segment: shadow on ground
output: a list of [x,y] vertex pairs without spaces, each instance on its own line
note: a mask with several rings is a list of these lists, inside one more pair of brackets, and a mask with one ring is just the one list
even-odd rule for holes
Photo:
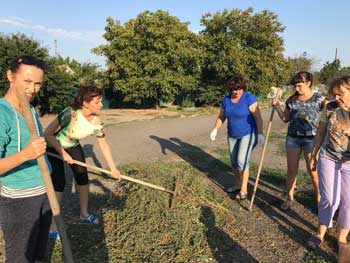
[[[96,225],[81,223],[79,219],[80,210],[78,193],[74,190],[76,189],[72,174],[68,166],[66,166],[66,182],[67,182],[61,207],[61,213],[63,214],[65,225],[70,242],[73,254],[74,262],[78,263],[97,262],[111,262],[112,258],[109,258],[104,228],[104,221],[102,216],[101,209],[107,209],[110,207],[113,209],[122,210],[126,201],[126,195],[118,193],[119,189],[109,188],[96,179],[90,179],[89,212],[97,215],[100,222]],[[48,246],[48,254],[45,262],[49,263],[59,262],[63,262],[62,253],[62,247],[61,242],[50,240]]]
[[200,221],[204,224],[206,229],[205,232],[208,242],[215,260],[219,263],[228,263],[243,262],[242,260],[247,263],[253,263],[258,262],[255,258],[250,255],[247,251],[236,242],[232,240],[230,236],[226,233],[216,226],[215,214],[210,207],[201,207],[201,212]]
[[[249,232],[253,235],[261,235],[256,238],[261,240],[264,235],[264,231],[278,231],[282,242],[287,245],[292,240],[294,249],[298,249],[300,254],[292,256],[298,256],[299,262],[304,262],[305,258],[311,253],[306,250],[306,241],[310,235],[316,230],[316,224],[311,223],[310,217],[315,220],[315,215],[305,211],[304,207],[300,205],[294,209],[290,210],[286,212],[279,209],[282,202],[282,195],[283,191],[269,182],[260,179],[261,183],[257,192],[255,202],[256,218],[246,219],[253,216],[247,210],[249,202],[234,202],[234,210],[239,210],[233,213],[238,221],[237,228],[251,228],[248,224],[256,224],[254,227],[257,233]],[[192,145],[177,138],[171,138],[167,139],[152,135],[151,134],[150,138],[157,141],[160,145],[162,153],[166,155],[168,151],[173,152],[189,164],[203,173],[222,190],[234,184],[232,176],[231,169],[228,165],[209,154],[199,147]],[[246,240],[252,240],[237,232],[237,242],[230,239],[227,233],[220,231],[222,235],[230,245],[239,251],[247,252],[241,257],[248,256],[247,262],[254,258],[246,251],[254,251],[252,249],[263,249],[263,246],[248,244],[244,244]],[[214,250],[213,253],[219,262],[227,262],[225,261],[219,261],[232,254],[227,251],[225,246],[217,245],[216,247],[213,241],[211,246]],[[322,250],[317,250],[314,254],[321,257],[329,262],[335,262],[334,253]],[[275,253],[287,253],[289,249],[279,247],[279,252],[277,248]],[[207,208],[202,211],[209,217],[214,215]],[[249,192],[252,193],[254,182],[250,181]],[[278,242],[278,239],[267,241],[273,243]],[[287,241],[283,236],[289,236]],[[245,249],[246,245],[251,249]],[[210,220],[205,221],[207,225]],[[216,221],[214,217],[211,221]],[[288,260],[284,262],[294,262]],[[226,261],[229,262],[237,262],[235,261]],[[270,253],[266,251],[263,253]],[[271,238],[274,238],[272,234]]]
[[192,145],[181,140],[173,137],[168,140],[151,134],[150,138],[157,141],[161,147],[161,150],[164,155],[166,155],[167,150],[176,154],[195,168],[205,174],[206,174],[209,179],[220,188],[225,191],[227,188],[235,185],[235,181],[233,176],[231,172],[232,171],[231,167],[227,166],[226,164],[215,158],[212,155],[208,154],[199,147]]

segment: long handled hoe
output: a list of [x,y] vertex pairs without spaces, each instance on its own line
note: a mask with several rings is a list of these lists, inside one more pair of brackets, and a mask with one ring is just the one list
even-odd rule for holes
[[[73,257],[69,240],[65,230],[64,223],[62,217],[60,213],[60,207],[57,200],[51,179],[48,169],[46,161],[44,156],[39,156],[37,160],[41,174],[46,190],[49,202],[53,215],[55,221],[60,235],[63,247],[64,261],[66,263],[73,263]],[[37,130],[34,121],[30,107],[29,103],[25,97],[25,95],[17,92],[17,98],[19,99],[22,109],[23,116],[28,127],[31,139],[35,139],[38,138]]]
[[[170,208],[174,208],[175,206],[175,199],[177,195],[179,184],[179,177],[177,178],[175,188],[173,191],[160,186],[156,185],[137,179],[125,175],[121,175],[121,178],[125,180],[133,182],[139,184],[168,193],[172,195],[171,204]],[[82,162],[73,159],[73,163],[87,168],[96,171],[111,175],[112,175],[111,171]],[[56,158],[63,160],[63,158],[59,155],[53,153],[47,152],[48,155],[53,157]]]
[[[265,155],[265,153],[267,146],[270,133],[273,119],[275,111],[275,107],[272,107],[272,111],[271,112],[270,117],[267,128],[265,140],[263,147],[257,174],[254,186],[254,188],[250,203],[249,210],[250,211],[252,211],[253,204],[256,192],[258,185],[259,180]],[[282,90],[281,89],[277,89],[274,98],[280,98],[282,94]]]

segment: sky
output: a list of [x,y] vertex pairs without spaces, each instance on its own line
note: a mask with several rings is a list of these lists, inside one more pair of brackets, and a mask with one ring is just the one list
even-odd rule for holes
[[221,12],[225,9],[230,10],[236,8],[244,10],[249,7],[253,8],[255,13],[267,9],[277,14],[279,20],[285,28],[282,36],[284,40],[285,56],[294,57],[304,54],[315,61],[314,70],[320,69],[327,61],[331,62],[335,59],[336,48],[342,66],[350,66],[350,25],[349,21],[350,7],[349,0],[225,0],[113,0],[17,0],[13,1],[2,1],[0,12],[0,33],[8,34],[15,33],[23,33],[36,39],[54,55],[56,40],[58,53],[64,57],[70,57],[81,62],[97,63],[104,67],[105,58],[91,53],[91,49],[105,43],[103,36],[107,16],[118,20],[123,24],[146,10],[153,12],[160,10],[168,11],[170,15],[178,17],[181,22],[190,22],[189,29],[196,32],[204,28],[200,24],[201,17],[206,13],[212,13]]

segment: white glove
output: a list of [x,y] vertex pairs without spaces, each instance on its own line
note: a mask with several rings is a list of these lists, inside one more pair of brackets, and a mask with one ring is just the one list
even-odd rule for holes
[[213,141],[215,141],[217,133],[218,130],[215,128],[214,128],[211,133],[210,135],[210,139]]
[[258,134],[257,143],[259,146],[265,145],[264,144],[265,140],[265,136],[262,134]]

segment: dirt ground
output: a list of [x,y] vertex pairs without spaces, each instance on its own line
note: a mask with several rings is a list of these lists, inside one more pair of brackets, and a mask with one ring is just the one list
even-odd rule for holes
[[[113,155],[118,164],[139,163],[153,162],[159,160],[175,160],[184,159],[179,153],[198,145],[214,156],[212,149],[220,147],[226,148],[226,126],[221,129],[215,142],[209,141],[209,135],[218,113],[201,115],[195,113],[161,112],[153,110],[138,111],[112,110],[103,112],[106,125],[107,138],[111,146]],[[234,240],[240,247],[239,254],[236,259],[219,261],[216,262],[307,262],[310,255],[305,247],[305,239],[316,230],[317,215],[299,204],[295,205],[291,211],[283,212],[278,208],[282,200],[282,190],[262,181],[256,199],[255,208],[252,213],[246,210],[248,204],[233,202],[233,207],[236,219]],[[263,167],[286,169],[286,161],[283,152],[283,144],[269,142]],[[82,142],[89,163],[107,168],[94,138],[88,138]],[[287,126],[275,116],[272,126],[271,139],[284,137]],[[324,249],[320,252],[326,262],[335,262],[333,243],[325,245]],[[259,163],[262,148],[256,148],[252,157],[252,162]],[[265,107],[262,111],[265,127],[270,116],[271,109]],[[51,117],[41,119],[44,126],[52,120]],[[227,186],[224,178],[221,187],[226,188]],[[305,166],[302,161],[300,168],[305,170]]]
[[[209,137],[219,110],[211,110],[205,114],[200,114],[196,112],[174,112],[162,110],[144,110],[140,111],[134,110],[112,110],[104,111],[102,115],[106,125],[106,129],[107,139],[111,146],[113,155],[118,165],[137,162],[142,163],[158,160],[160,158],[170,158],[172,151],[167,151],[162,145],[167,144],[172,145],[170,138],[176,138],[189,143],[211,147],[226,147],[226,124],[220,129],[215,142],[210,141]],[[275,168],[285,169],[286,165],[286,161],[283,151],[284,143],[269,143],[266,152],[266,157],[264,161],[264,166]],[[106,165],[96,142],[95,138],[90,137],[83,141],[84,149],[87,155],[88,162],[97,165]],[[277,137],[284,137],[288,126],[280,120],[277,115],[274,115],[270,136],[270,141]],[[272,109],[263,106],[262,113],[264,124],[264,130],[265,132]],[[259,163],[262,149],[257,147],[252,156],[252,162]],[[301,161],[300,169],[305,170],[305,164]],[[45,127],[47,122],[44,118],[42,122]]]

